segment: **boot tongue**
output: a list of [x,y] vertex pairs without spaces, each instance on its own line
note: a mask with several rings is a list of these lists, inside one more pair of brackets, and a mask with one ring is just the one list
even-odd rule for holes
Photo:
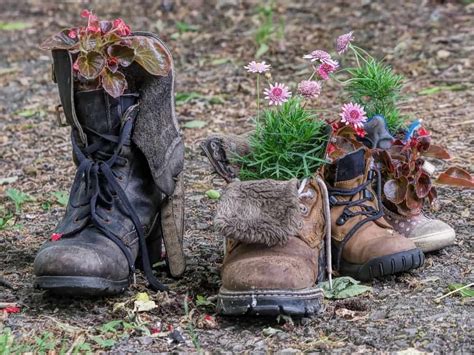
[[120,130],[122,116],[128,108],[137,102],[138,94],[126,94],[117,98],[110,97],[102,88],[97,90],[75,92],[75,104],[76,114],[80,123],[88,137],[89,144],[95,142],[99,137],[89,131],[91,130],[103,134],[118,135]]
[[[357,185],[363,182],[366,168],[365,149],[360,149],[350,153],[339,159],[332,164],[331,169],[334,172],[331,175],[330,183],[335,186],[340,185],[345,182],[353,181],[354,184]],[[353,186],[345,186],[347,189]]]

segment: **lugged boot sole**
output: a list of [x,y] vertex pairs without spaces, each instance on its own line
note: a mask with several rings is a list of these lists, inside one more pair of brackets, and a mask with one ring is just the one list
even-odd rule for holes
[[54,294],[57,294],[69,296],[108,296],[122,293],[129,287],[129,279],[127,278],[119,281],[115,281],[97,277],[73,276],[40,276],[35,279],[34,284],[35,288],[46,290]]
[[421,267],[425,260],[423,252],[418,248],[406,251],[371,259],[366,264],[353,264],[343,260],[341,261],[340,274],[350,276],[361,281],[369,281],[375,278],[380,278],[412,270]]
[[279,315],[306,316],[314,315],[322,312],[323,296],[323,291],[318,288],[309,288],[301,290],[265,290],[243,291],[232,291],[221,288],[217,298],[217,312],[223,315],[240,316],[244,315],[257,316],[275,316]]

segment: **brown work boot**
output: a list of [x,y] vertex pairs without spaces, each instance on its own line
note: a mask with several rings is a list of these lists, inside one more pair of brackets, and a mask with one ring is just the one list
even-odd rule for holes
[[[300,182],[296,180],[286,181],[267,180],[236,182],[229,184],[218,206],[215,224],[219,233],[227,238],[227,248],[221,272],[222,286],[219,292],[217,304],[218,312],[225,315],[272,315],[285,314],[302,316],[315,314],[321,310],[323,295],[321,289],[316,288],[316,284],[324,279],[327,265],[325,255],[331,255],[325,251],[325,220],[322,200],[326,201],[327,219],[330,215],[326,187],[320,178]],[[327,233],[326,240],[331,241]]]
[[[325,177],[328,187],[331,210],[332,244],[336,267],[341,274],[348,275],[363,281],[407,271],[420,267],[424,261],[424,256],[421,250],[416,247],[413,241],[402,236],[393,230],[383,217],[383,210],[381,204],[381,182],[380,175],[377,171],[372,169],[372,159],[369,150],[362,148],[342,157],[327,167]],[[377,181],[377,193],[375,193],[371,185],[373,181]]]

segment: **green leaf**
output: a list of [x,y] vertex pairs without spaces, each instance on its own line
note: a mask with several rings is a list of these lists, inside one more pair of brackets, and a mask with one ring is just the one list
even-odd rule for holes
[[32,25],[33,24],[22,22],[0,22],[0,30],[7,31],[23,30],[31,27]]
[[262,43],[258,49],[255,55],[256,58],[259,58],[262,57],[267,51],[268,53],[269,47],[266,43]]
[[105,339],[98,336],[91,336],[90,338],[100,346],[100,347],[105,348],[109,348],[114,346],[116,342],[115,340],[111,339]]
[[56,198],[57,203],[58,203],[63,206],[67,206],[69,198],[69,193],[65,191],[55,191],[57,192],[52,192],[51,195]]
[[111,321],[102,325],[99,329],[100,332],[105,333],[117,333],[117,328],[119,328],[122,324],[123,321],[121,320],[115,320]]
[[170,58],[166,52],[165,48],[157,41],[153,39],[142,36],[139,36],[132,38],[131,42],[135,52],[135,61],[143,67],[148,72],[153,75],[166,76],[171,68]]
[[207,124],[207,122],[206,121],[198,120],[187,121],[183,126],[185,128],[191,129],[198,128],[202,128],[206,126]]
[[121,66],[126,67],[128,66],[134,61],[135,57],[135,50],[132,48],[128,46],[124,45],[120,45],[116,44],[118,45],[113,45],[108,48],[106,52],[110,55],[109,56],[117,58],[118,61]]
[[177,21],[176,23],[176,27],[177,29],[180,33],[189,32],[196,32],[199,28],[198,26],[192,25],[181,21]]
[[70,38],[68,35],[70,31],[75,29],[65,29],[60,32],[46,39],[39,47],[44,50],[61,49],[72,49],[78,47],[79,45],[77,38]]
[[197,295],[196,298],[196,306],[200,307],[201,306],[205,307],[206,306],[210,306],[214,305],[214,303],[208,300],[207,297],[201,295]]
[[320,283],[320,286],[323,290],[325,298],[332,299],[342,299],[354,297],[364,293],[372,290],[372,288],[364,285],[360,285],[360,282],[350,277],[340,277],[332,279],[334,288],[330,289],[329,281],[327,281]]
[[27,109],[23,110],[15,112],[15,114],[21,117],[28,118],[36,115],[41,116],[42,116],[46,113],[44,111],[37,109]]
[[219,199],[221,195],[218,191],[211,189],[207,191],[206,192],[206,196],[210,199],[217,200]]
[[262,334],[267,337],[271,337],[280,332],[282,332],[282,330],[270,327],[268,327],[263,329],[262,330]]
[[31,196],[16,189],[10,188],[6,190],[6,196],[11,200],[14,202],[17,214],[19,211],[20,213],[23,204],[30,201],[34,201],[35,199]]
[[443,91],[461,91],[466,90],[467,86],[460,84],[457,84],[453,85],[446,85],[436,86],[424,89],[418,92],[419,95],[431,95],[436,94]]
[[232,62],[232,58],[219,58],[212,60],[210,64],[216,66],[224,64],[231,62]]
[[80,74],[86,78],[91,80],[97,78],[101,72],[105,68],[106,61],[104,57],[101,53],[95,51],[91,51],[86,54],[82,54],[78,57],[77,61]]
[[196,92],[179,92],[175,94],[175,98],[176,102],[177,105],[189,102],[193,99],[202,97],[202,95]]
[[0,217],[0,230],[3,230],[10,226],[12,226],[14,222],[13,216],[14,215],[10,212],[5,215],[6,216]]
[[[466,287],[466,288],[459,290],[459,294],[464,298],[467,298],[474,297],[474,289],[471,287]],[[450,284],[448,287],[450,291],[454,291],[466,286],[466,285],[461,284],[457,283],[453,283],[455,284]]]
[[114,73],[106,67],[101,76],[102,81],[102,85],[105,91],[112,97],[116,98],[122,95],[128,86],[127,81],[125,77],[122,73],[118,71]]

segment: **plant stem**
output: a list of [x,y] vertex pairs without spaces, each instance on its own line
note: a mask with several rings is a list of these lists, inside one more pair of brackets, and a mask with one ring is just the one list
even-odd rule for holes
[[259,120],[260,112],[260,74],[257,74],[257,85],[256,83],[257,89],[257,120]]
[[433,301],[438,302],[442,299],[450,295],[460,291],[467,288],[474,286],[474,283],[472,283],[467,285],[466,285],[462,287],[456,289],[440,297],[435,299],[435,300]]

